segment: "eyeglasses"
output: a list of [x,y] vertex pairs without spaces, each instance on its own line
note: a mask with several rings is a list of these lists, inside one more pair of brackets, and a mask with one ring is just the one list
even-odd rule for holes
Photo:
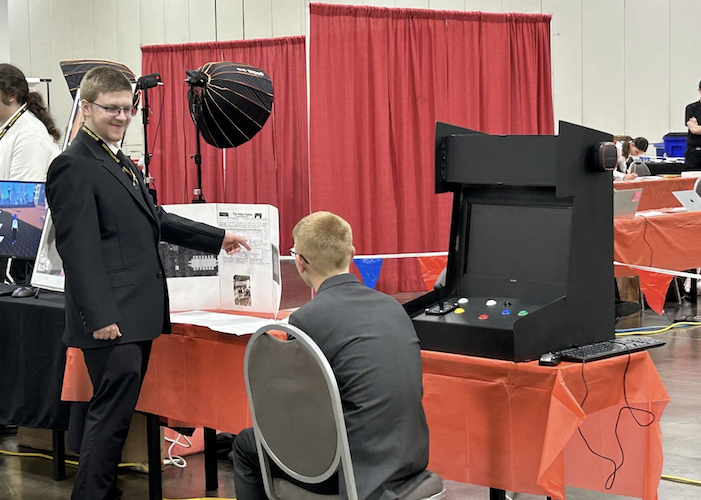
[[123,107],[107,107],[95,102],[90,102],[93,104],[103,109],[106,115],[112,117],[117,117],[123,111],[126,117],[133,117],[137,112],[137,108],[132,106],[121,108]]
[[292,257],[298,256],[306,263],[309,265],[310,264],[308,260],[302,255],[298,253],[294,247],[290,249],[290,255],[294,256]]

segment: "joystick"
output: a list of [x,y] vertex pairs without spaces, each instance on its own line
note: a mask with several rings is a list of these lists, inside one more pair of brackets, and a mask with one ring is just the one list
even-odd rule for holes
[[436,295],[437,300],[440,310],[444,310],[444,306],[443,287],[440,283],[435,283],[433,288]]
[[443,315],[449,313],[455,309],[455,304],[450,304],[446,305],[444,302],[444,288],[441,284],[437,283],[434,286],[434,291],[436,295],[437,305],[428,308],[424,311],[428,315]]

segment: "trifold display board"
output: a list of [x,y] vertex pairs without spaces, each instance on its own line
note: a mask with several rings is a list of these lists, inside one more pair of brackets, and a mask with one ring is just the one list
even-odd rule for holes
[[[167,277],[171,311],[180,311],[202,309],[218,309],[271,314],[274,318],[280,308],[281,284],[279,261],[279,221],[277,208],[269,205],[237,204],[189,204],[185,205],[163,205],[164,211],[224,229],[229,229],[246,237],[252,251],[243,250],[231,256],[222,252],[218,255],[206,254],[163,242],[159,249]],[[64,276],[61,260],[55,246],[55,231],[49,214],[43,232],[31,284],[36,287],[59,291],[64,291]]]
[[439,123],[436,138],[436,193],[453,191],[454,197],[444,302],[462,306],[446,313],[436,315],[437,294],[429,293],[405,305],[412,317],[423,349],[443,351],[517,361],[532,360],[547,352],[614,338],[612,173],[596,166],[595,153],[600,142],[611,141],[611,135],[560,121],[559,136],[494,136]]
[[268,313],[275,317],[279,309],[281,293],[281,285],[279,259],[279,221],[277,208],[269,205],[237,204],[218,204],[163,205],[164,211],[232,231],[247,238],[251,251],[243,250],[230,256],[222,251],[218,256],[210,255],[162,242],[160,250],[167,278],[171,311],[180,311],[200,309],[220,309],[244,312]]

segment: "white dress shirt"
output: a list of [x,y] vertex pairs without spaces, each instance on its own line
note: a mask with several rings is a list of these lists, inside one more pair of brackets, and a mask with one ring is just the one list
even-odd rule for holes
[[[46,173],[51,162],[60,152],[60,147],[53,139],[42,122],[29,111],[25,111],[0,140],[0,180],[12,180],[42,182],[46,181]],[[7,122],[0,127],[0,131],[20,112],[21,108],[10,117]]]

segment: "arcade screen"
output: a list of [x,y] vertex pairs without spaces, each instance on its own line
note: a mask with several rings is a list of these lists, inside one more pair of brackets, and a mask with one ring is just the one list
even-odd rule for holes
[[44,183],[15,181],[0,181],[0,256],[31,260],[36,258],[43,226],[46,218],[47,208]]
[[572,210],[567,207],[510,205],[471,204],[470,211],[464,282],[472,294],[480,295],[480,284],[487,283],[505,291],[509,282],[522,282],[534,295],[540,289],[550,301],[566,293],[570,254],[571,220]]

